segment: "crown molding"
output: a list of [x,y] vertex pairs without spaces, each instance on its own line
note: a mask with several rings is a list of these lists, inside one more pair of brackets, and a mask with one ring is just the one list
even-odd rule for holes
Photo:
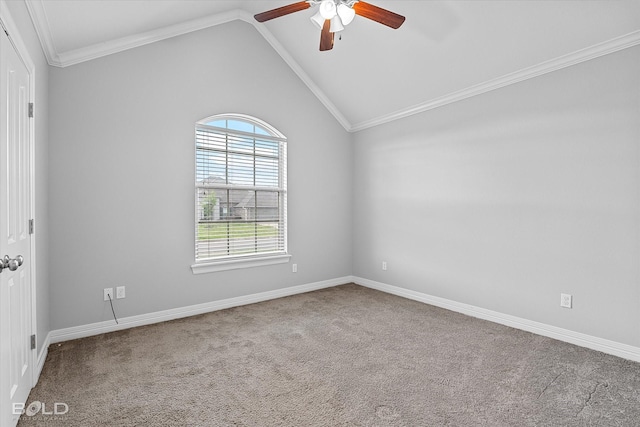
[[510,85],[517,83],[584,62],[640,44],[640,31],[635,31],[625,35],[546,61],[464,89],[413,106],[402,110],[370,120],[361,122],[354,125],[348,130],[351,132],[356,132],[417,114],[478,95]]
[[63,66],[60,62],[58,53],[56,50],[47,15],[41,0],[24,0],[34,26],[44,54],[48,63],[54,66]]
[[517,83],[584,62],[640,44],[640,31],[636,31],[505,75],[500,77],[411,106],[373,119],[351,124],[337,107],[309,76],[300,65],[264,25],[258,24],[248,12],[238,9],[139,34],[62,53],[56,51],[45,10],[43,4],[44,0],[25,0],[28,9],[48,63],[53,66],[65,67],[116,53],[162,40],[237,20],[251,24],[273,48],[325,107],[348,132],[356,132],[424,112],[513,84]]
[[60,61],[63,67],[76,64],[138,47],[185,34],[230,22],[240,19],[241,10],[236,9],[231,11],[201,18],[183,23],[177,24],[151,31],[102,43],[84,48],[74,50],[60,54]]
[[347,131],[351,131],[352,125],[335,105],[315,83],[297,62],[272,34],[268,31],[264,25],[259,25],[255,20],[247,11],[243,15],[240,19],[253,25],[256,29],[274,49],[289,66],[292,70],[305,84],[325,107]]
[[56,50],[46,13],[43,4],[43,0],[25,0],[46,57],[49,64],[58,67],[65,67],[117,53],[159,41],[240,19],[243,11],[237,9],[227,12],[196,19],[183,23],[177,24],[146,32],[82,48],[60,53]]
[[351,125],[345,117],[288,52],[264,25],[259,25],[248,12],[238,9],[227,12],[209,16],[186,22],[139,34],[62,53],[56,51],[45,10],[43,6],[43,0],[25,0],[48,63],[53,66],[60,67],[66,67],[170,38],[237,20],[243,21],[253,26],[274,49],[294,72],[346,130],[350,131]]

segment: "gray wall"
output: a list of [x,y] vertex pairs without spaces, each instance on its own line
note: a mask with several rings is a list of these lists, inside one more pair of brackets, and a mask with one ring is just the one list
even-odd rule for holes
[[[102,301],[102,288],[126,285],[127,299],[116,300],[116,310],[120,318],[336,278],[351,275],[351,138],[251,25],[237,21],[65,68],[50,70],[50,191],[52,307],[52,330],[111,319],[109,304]],[[291,272],[291,263],[193,276],[189,266],[194,262],[194,123],[216,113],[246,113],[270,123],[288,137],[288,185],[289,251],[299,273]]]
[[[639,209],[640,181],[640,47],[636,47],[356,134],[354,145],[354,275],[491,310],[635,346],[640,345]],[[559,308],[560,292],[573,294],[574,309]],[[381,270],[381,261],[388,261],[388,271]]]
[[50,295],[49,256],[48,179],[48,119],[49,67],[44,56],[34,28],[24,2],[7,1],[8,9],[15,24],[19,29],[21,37],[36,68],[35,75],[36,79],[35,84],[34,110],[35,130],[35,175],[36,179],[35,210],[36,227],[35,240],[37,264],[36,275],[36,283],[37,351],[39,352],[50,329],[49,300]]
[[[402,120],[349,136],[249,24],[235,22],[62,69],[47,69],[23,2],[7,3],[37,66],[36,143],[39,344],[49,330],[111,319],[110,309],[102,300],[102,287],[127,286],[127,299],[116,301],[118,316],[129,316],[340,277],[350,274],[635,346],[640,345],[639,225],[640,47],[629,49]],[[289,264],[193,276],[189,267],[193,261],[193,123],[203,117],[224,112],[249,113],[274,125],[289,138],[289,248],[300,271],[294,275]],[[559,308],[560,292],[574,295],[574,309]],[[382,272],[380,262],[388,261],[388,271]]]

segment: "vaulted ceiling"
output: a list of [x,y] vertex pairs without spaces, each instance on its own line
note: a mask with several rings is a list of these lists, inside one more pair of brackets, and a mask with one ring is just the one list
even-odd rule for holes
[[348,131],[355,131],[433,108],[635,45],[640,44],[640,0],[541,0],[457,1],[371,0],[367,2],[405,16],[407,20],[400,29],[394,30],[359,16],[336,37],[335,47],[331,51],[319,52],[320,31],[308,20],[316,10],[310,9],[275,19],[262,24],[253,19],[254,14],[292,3],[297,0],[82,0],[25,0],[49,63],[54,66],[64,67],[163,39],[236,20],[242,20],[253,26],[264,37]]

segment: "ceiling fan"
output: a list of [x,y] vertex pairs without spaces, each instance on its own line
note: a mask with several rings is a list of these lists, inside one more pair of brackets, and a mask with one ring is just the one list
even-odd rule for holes
[[399,28],[405,21],[405,17],[363,1],[353,0],[309,0],[298,2],[274,9],[257,14],[253,17],[259,22],[263,22],[319,5],[318,12],[310,20],[321,30],[320,51],[332,50],[334,43],[334,33],[341,31],[353,20],[356,14],[395,29]]

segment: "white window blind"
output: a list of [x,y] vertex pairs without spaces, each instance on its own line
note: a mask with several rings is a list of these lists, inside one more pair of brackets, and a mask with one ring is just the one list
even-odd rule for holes
[[195,246],[196,262],[209,262],[247,257],[252,258],[286,253],[286,138],[269,125],[252,117],[236,115],[213,116],[196,124],[196,242]]

